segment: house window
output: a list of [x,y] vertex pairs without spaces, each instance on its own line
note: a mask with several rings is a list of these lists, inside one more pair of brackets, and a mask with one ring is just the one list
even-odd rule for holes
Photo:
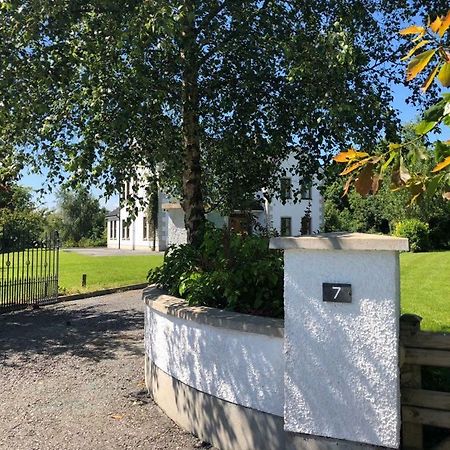
[[301,222],[301,231],[300,229],[301,235],[311,235],[312,233],[312,222],[311,217],[310,215],[306,215],[302,217]]
[[229,229],[233,231],[238,234],[242,234],[246,235],[251,233],[251,226],[249,220],[249,215],[244,213],[234,213],[229,216],[228,223]]
[[110,230],[110,239],[112,240],[116,240],[117,238],[117,220],[115,220],[109,222]]
[[301,187],[301,199],[304,200],[311,200],[312,198],[312,188],[310,184],[308,184]]
[[143,219],[143,238],[144,240],[148,240],[149,238],[149,227],[148,220],[146,216],[144,216]]
[[128,224],[127,226],[127,222],[128,221],[124,220],[122,222],[122,238],[125,240],[129,240],[130,238],[130,228]]
[[291,228],[291,217],[281,217],[280,232],[281,236],[290,236],[292,235]]
[[281,196],[281,200],[284,201],[292,198],[291,179],[292,178],[285,177],[280,179],[280,184]]
[[131,192],[131,181],[126,181],[124,185],[124,199],[126,200],[129,196]]

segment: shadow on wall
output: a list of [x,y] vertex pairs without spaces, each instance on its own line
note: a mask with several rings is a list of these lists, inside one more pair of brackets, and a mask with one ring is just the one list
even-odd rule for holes
[[[377,443],[383,445],[378,441],[386,437],[386,424],[392,423],[395,430],[396,418],[392,411],[395,406],[395,398],[386,402],[386,389],[395,389],[397,381],[397,362],[394,354],[381,355],[376,350],[378,345],[376,330],[384,328],[386,323],[390,323],[395,314],[391,300],[379,299],[376,303],[362,298],[354,298],[351,309],[346,305],[328,304],[311,298],[307,303],[308,307],[303,308],[302,327],[308,332],[302,333],[301,343],[298,335],[291,338],[291,344],[294,348],[286,347],[288,361],[291,354],[286,384],[285,396],[289,399],[286,411],[291,423],[301,424],[304,433],[320,435],[320,429],[324,435],[359,442]],[[385,339],[385,348],[396,348],[397,344],[394,335]],[[288,283],[295,284],[295,291],[301,299],[305,296],[301,287],[291,278]],[[299,325],[297,318],[291,316],[291,323],[287,318],[286,326],[292,329]],[[301,354],[301,361],[294,359],[297,354]],[[332,404],[333,411],[329,411]],[[330,415],[334,418],[330,422]]]
[[[160,399],[163,398],[162,409],[181,426],[195,435],[221,449],[262,450],[271,450],[284,448],[284,438],[282,418],[261,414],[255,415],[255,411],[248,408],[242,408],[195,390],[160,371],[154,367],[150,369],[151,383],[155,392],[160,392]],[[158,397],[156,403],[160,403]]]
[[[304,378],[299,384],[287,384],[285,392],[294,408],[286,412],[304,426],[302,433],[323,436],[331,436],[352,441],[376,443],[385,432],[382,424],[396,420],[392,413],[392,404],[384,401],[385,386],[395,386],[396,380],[392,365],[396,365],[395,357],[387,355],[384,360],[375,350],[377,342],[372,345],[374,331],[392,318],[392,311],[379,305],[361,298],[354,301],[351,313],[355,320],[349,320],[349,311],[333,308],[316,301],[309,302],[311,306],[294,325],[308,330],[302,341],[294,342],[297,360],[293,362]],[[230,421],[230,417],[213,397],[186,395],[184,387],[178,380],[201,391],[233,403],[282,416],[284,403],[284,356],[282,344],[271,347],[271,339],[255,341],[255,345],[248,345],[254,335],[216,327],[200,326],[194,322],[171,317],[161,326],[155,319],[165,317],[153,310],[150,327],[162,327],[165,344],[158,343],[150,352],[157,366],[174,377],[172,384],[178,411],[187,417],[195,430],[204,430],[213,442],[222,442],[224,435],[226,441],[237,444],[244,433],[248,448],[262,448],[255,443],[255,437],[245,431],[251,426],[254,431],[263,429],[277,441],[267,443],[267,448],[280,448],[279,435],[270,421],[260,421],[252,414],[241,416],[242,422]],[[278,358],[268,358],[268,354],[278,351]],[[388,347],[396,346],[396,342],[385,342]],[[326,326],[335,323],[333,330]],[[152,381],[159,383],[156,376]],[[334,417],[330,424],[330,414]]]
[[[279,432],[274,421],[261,415],[255,415],[253,410],[241,410],[231,418],[229,409],[224,408],[216,398],[224,399],[232,403],[249,407],[261,411],[268,411],[277,416],[283,416],[283,362],[282,339],[209,326],[169,316],[163,325],[156,323],[155,318],[164,319],[164,315],[151,311],[150,327],[163,327],[162,339],[156,343],[152,343],[154,349],[149,349],[158,367],[172,375],[172,390],[175,394],[176,409],[192,424],[192,431],[210,440],[216,444],[224,442],[231,443],[231,448],[242,448],[242,438],[248,442],[244,448],[274,449],[279,446]],[[192,395],[185,385],[194,387],[198,390],[212,395]],[[269,440],[261,447],[260,434],[264,431],[263,436],[269,436]],[[153,374],[152,381],[158,390],[158,377]],[[255,430],[254,434],[249,433],[248,429]],[[276,352],[275,357],[267,356]]]
[[131,309],[127,310],[107,311],[101,311],[102,302],[98,302],[95,306],[77,307],[77,309],[63,305],[54,306],[33,311],[26,310],[14,313],[0,315],[0,364],[12,366],[19,365],[21,361],[31,359],[35,356],[40,355],[52,357],[67,353],[82,358],[86,358],[95,362],[105,359],[113,359],[117,358],[116,350],[120,350],[134,354],[142,354],[140,347],[136,345],[135,341],[142,341],[143,316],[141,311]]

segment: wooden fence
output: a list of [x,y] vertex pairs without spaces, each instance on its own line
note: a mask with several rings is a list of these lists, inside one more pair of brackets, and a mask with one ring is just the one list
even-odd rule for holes
[[[423,432],[423,426],[427,425],[441,428],[450,429],[450,392],[443,392],[423,389],[422,378],[422,366],[450,368],[450,334],[435,333],[420,331],[420,325],[421,317],[408,314],[401,317],[400,349],[401,353],[401,392],[402,414],[402,449],[416,450],[425,448]],[[450,438],[435,448],[450,450]]]

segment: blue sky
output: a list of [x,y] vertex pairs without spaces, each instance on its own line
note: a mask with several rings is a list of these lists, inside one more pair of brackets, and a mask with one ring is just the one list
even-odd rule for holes
[[[406,99],[410,93],[410,90],[404,86],[397,85],[393,87],[394,97],[393,107],[399,111],[402,122],[405,123],[417,120],[420,116],[420,111],[410,105],[406,104]],[[45,176],[36,174],[28,174],[25,171],[21,180],[21,184],[31,187],[33,189],[39,189],[45,186]],[[93,189],[93,194],[99,198],[102,205],[106,206],[108,209],[112,209],[116,207],[118,203],[118,197],[113,197],[109,199],[102,198],[102,192],[97,189]],[[55,207],[55,198],[54,193],[47,193],[41,199],[37,198],[42,204],[49,208]]]
[[[46,180],[45,171],[43,175],[37,174],[31,174],[24,170],[20,183],[33,189],[36,190],[46,186]],[[35,195],[36,201],[46,208],[52,209],[56,207],[56,203],[55,192],[58,187],[54,187],[53,192],[49,192],[43,195]],[[99,198],[101,205],[106,207],[108,209],[114,209],[118,204],[118,197],[114,196],[108,199],[104,198],[101,190],[94,188],[91,191],[93,195]]]

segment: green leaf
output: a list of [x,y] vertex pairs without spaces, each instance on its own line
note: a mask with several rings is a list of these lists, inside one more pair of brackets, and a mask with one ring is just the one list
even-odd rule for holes
[[414,79],[419,73],[423,71],[432,58],[436,52],[436,49],[430,49],[414,57],[408,65],[407,70],[407,81]]
[[450,145],[439,140],[437,140],[434,144],[434,150],[435,160],[438,161],[442,160],[442,159],[447,157],[450,156]]
[[0,3],[0,9],[3,9],[7,11],[11,11],[12,9],[12,3],[7,1],[3,1],[1,2]]
[[443,100],[441,100],[437,103],[426,110],[423,116],[423,120],[418,123],[415,127],[415,132],[419,135],[423,135],[427,133],[433,129],[437,125],[440,120],[450,112],[448,106],[450,103],[450,96],[443,95]]
[[438,122],[436,121],[429,121],[421,120],[414,128],[416,134],[420,135],[424,135],[428,133],[430,131],[436,126]]
[[439,176],[435,176],[431,178],[426,186],[426,190],[428,195],[432,197],[437,191],[438,188],[440,184],[442,178]]
[[445,63],[439,72],[438,77],[439,80],[444,87],[446,87],[450,86],[450,63]]
[[445,115],[444,111],[447,103],[450,102],[450,97],[447,101],[444,95],[444,99],[431,106],[431,107],[426,110],[423,116],[423,120],[428,121],[433,121],[437,122]]
[[386,161],[382,166],[381,169],[381,174],[383,174],[388,168],[393,161],[397,154],[396,152],[392,151],[391,152],[388,159]]

